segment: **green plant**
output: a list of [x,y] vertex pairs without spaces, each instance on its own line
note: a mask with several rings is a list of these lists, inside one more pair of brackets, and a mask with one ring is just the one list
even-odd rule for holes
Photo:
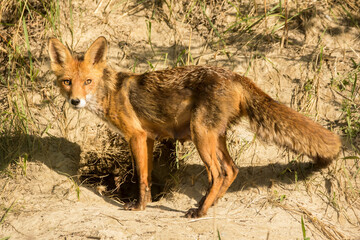
[[346,75],[337,80],[333,80],[333,82],[338,82],[337,86],[340,92],[344,92],[347,96],[343,98],[342,104],[342,108],[343,114],[342,116],[345,123],[342,129],[345,134],[348,141],[356,152],[360,153],[360,149],[354,142],[360,132],[360,105],[358,101],[359,95],[359,91],[360,87],[358,83],[358,76],[360,73],[360,64],[357,64],[352,58],[353,66],[354,70],[353,70]]
[[17,201],[13,201],[8,208],[6,208],[4,213],[3,214],[0,219],[0,225],[4,222],[7,215],[10,211],[16,202]]
[[302,215],[301,217],[301,225],[303,236],[303,240],[310,240],[310,238],[308,237],[306,237],[306,231],[304,222],[303,217]]
[[[40,92],[41,86],[38,80],[39,68],[38,61],[32,52],[33,38],[33,30],[38,26],[49,26],[52,12],[49,9],[53,8],[55,2],[43,0],[41,1],[29,1],[25,0],[11,1],[4,0],[0,9],[2,15],[2,10],[13,12],[13,15],[5,15],[0,24],[6,30],[0,35],[3,41],[0,44],[0,49],[4,49],[6,55],[0,54],[0,61],[6,61],[6,67],[1,68],[0,89],[1,96],[0,117],[0,171],[6,171],[7,166],[11,163],[18,162],[17,166],[21,167],[24,175],[26,175],[27,167],[27,162],[31,158],[31,154],[34,150],[34,143],[35,139],[29,136],[34,135],[45,134],[49,127],[48,123],[45,128],[39,124],[29,106],[31,101],[31,97],[34,92]],[[59,8],[59,1],[57,1],[58,6]],[[13,32],[10,36],[9,32]]]
[[28,156],[28,154],[26,153],[24,153],[23,156],[19,157],[19,159],[17,163],[22,169],[23,174],[26,176],[27,172]]
[[148,37],[148,42],[154,55],[155,55],[155,53],[152,42],[151,38],[152,28],[152,22],[150,20],[146,20],[147,31]]

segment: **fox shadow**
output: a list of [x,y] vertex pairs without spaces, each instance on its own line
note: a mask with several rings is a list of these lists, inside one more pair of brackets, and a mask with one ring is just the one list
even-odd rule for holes
[[51,136],[42,137],[33,135],[21,134],[11,134],[7,135],[3,134],[0,138],[0,171],[2,171],[8,167],[12,163],[23,164],[27,164],[27,161],[38,161],[43,163],[47,166],[60,174],[70,176],[76,176],[79,165],[81,150],[80,146],[78,144],[71,142],[64,138]]
[[[270,188],[274,183],[278,183],[290,185],[296,182],[300,182],[305,180],[320,170],[318,167],[311,162],[292,162],[288,163],[272,163],[260,166],[244,166],[238,167],[239,172],[236,178],[227,191],[228,192],[239,192],[253,188],[264,187]],[[184,181],[184,185],[181,186],[181,192],[185,194],[189,197],[198,201],[203,197],[205,191],[209,185],[208,183],[206,171],[204,166],[199,164],[194,164],[186,166],[186,172],[191,173]],[[199,176],[194,182],[193,176]],[[328,188],[327,191],[331,191]]]
[[[7,136],[0,136],[0,172],[6,168],[13,162],[20,164],[24,164],[20,159],[31,161],[38,161],[44,163],[46,166],[60,174],[68,176],[77,176],[81,157],[81,148],[78,144],[71,142],[64,138],[56,137],[41,137],[32,135],[20,134]],[[271,187],[274,182],[279,182],[283,184],[292,184],[296,181],[302,181],[311,176],[319,169],[310,162],[291,162],[287,164],[281,163],[273,163],[261,166],[252,166],[238,167],[239,171],[237,177],[228,190],[228,192],[240,192],[251,188],[264,187]],[[203,197],[205,191],[208,185],[206,172],[204,171],[205,167],[200,164],[187,164],[184,171],[180,177],[181,183],[174,189],[183,193],[192,199],[199,200]],[[133,192],[132,196],[136,199],[138,190],[137,180],[129,185],[127,191]],[[182,211],[162,206],[150,206],[147,207],[159,208],[168,211]],[[172,176],[162,178],[162,182],[155,183],[154,185],[164,185]],[[103,198],[107,201],[121,208],[122,205],[106,197]],[[97,194],[96,190],[90,186],[85,187]],[[153,174],[159,174],[155,168]],[[155,179],[161,179],[162,177],[158,175]],[[199,176],[194,181],[193,176]],[[168,188],[170,193],[174,188]],[[165,189],[161,188],[162,192]]]

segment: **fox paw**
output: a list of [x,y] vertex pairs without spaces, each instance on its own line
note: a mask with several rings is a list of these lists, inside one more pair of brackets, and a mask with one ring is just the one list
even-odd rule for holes
[[185,217],[190,218],[198,218],[204,216],[205,214],[200,211],[201,210],[194,208],[190,208],[192,209],[189,209],[185,215]]
[[125,203],[124,208],[125,210],[140,211],[144,210],[146,208],[142,206],[144,205],[137,203],[139,202],[127,202],[129,203]]

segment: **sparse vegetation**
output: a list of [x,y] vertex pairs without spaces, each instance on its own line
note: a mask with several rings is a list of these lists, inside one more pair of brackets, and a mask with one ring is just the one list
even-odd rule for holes
[[[280,0],[266,1],[241,0],[141,1],[97,1],[86,4],[78,1],[20,0],[1,0],[0,7],[0,184],[0,239],[30,237],[26,229],[16,229],[16,219],[36,216],[38,209],[59,208],[50,201],[71,204],[70,209],[78,202],[83,203],[84,185],[120,203],[136,197],[137,188],[133,166],[125,141],[116,134],[107,131],[107,127],[84,111],[76,112],[69,108],[52,83],[54,79],[49,71],[47,52],[47,38],[56,36],[72,50],[82,51],[99,35],[105,35],[110,42],[109,61],[114,68],[136,72],[150,71],[176,66],[206,64],[223,66],[252,78],[265,92],[341,135],[343,139],[343,152],[329,168],[316,172],[309,159],[257,140],[257,136],[246,131],[246,120],[243,128],[228,131],[228,147],[239,168],[239,176],[228,193],[219,203],[216,217],[227,218],[227,224],[239,224],[236,234],[244,239],[255,235],[256,219],[261,224],[271,223],[272,227],[267,233],[269,238],[283,238],[276,225],[276,215],[289,218],[288,223],[300,221],[303,239],[342,239],[358,237],[360,226],[360,147],[360,47],[358,40],[360,29],[359,0],[297,1]],[[155,156],[154,189],[154,201],[166,196],[175,199],[153,211],[144,212],[157,216],[143,218],[154,228],[161,215],[169,209],[166,223],[173,221],[177,227],[182,227],[181,213],[171,211],[170,203],[176,201],[188,208],[188,199],[197,199],[199,191],[205,190],[207,180],[203,166],[198,167],[198,156],[192,144],[176,142],[162,142],[157,147]],[[217,221],[211,236],[226,239],[233,233],[224,222]],[[62,229],[63,233],[54,232],[53,238],[72,236],[103,237],[102,232],[67,232]],[[181,233],[178,229],[169,232],[185,237],[209,237],[208,232],[199,230],[191,225],[194,231]],[[123,214],[121,230],[136,225]],[[73,220],[72,225],[87,221],[77,215],[79,219]],[[13,212],[14,203],[22,211]],[[290,237],[299,237],[300,232],[294,232]],[[149,229],[140,237],[149,237]],[[259,221],[270,215],[266,223]],[[46,180],[39,176],[49,176]],[[297,224],[292,230],[299,229]],[[264,238],[266,234],[257,237]]]

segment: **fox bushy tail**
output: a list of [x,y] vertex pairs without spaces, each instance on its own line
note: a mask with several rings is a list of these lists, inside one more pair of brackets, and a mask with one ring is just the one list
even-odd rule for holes
[[284,105],[277,102],[252,83],[248,83],[246,87],[248,92],[251,93],[247,96],[246,107],[246,111],[249,118],[252,129],[262,138],[266,140],[271,140],[280,145],[288,147],[298,153],[305,153],[315,161],[319,166],[326,166],[331,163],[332,160],[337,157],[340,151],[341,145],[340,139],[337,135],[299,113]]

